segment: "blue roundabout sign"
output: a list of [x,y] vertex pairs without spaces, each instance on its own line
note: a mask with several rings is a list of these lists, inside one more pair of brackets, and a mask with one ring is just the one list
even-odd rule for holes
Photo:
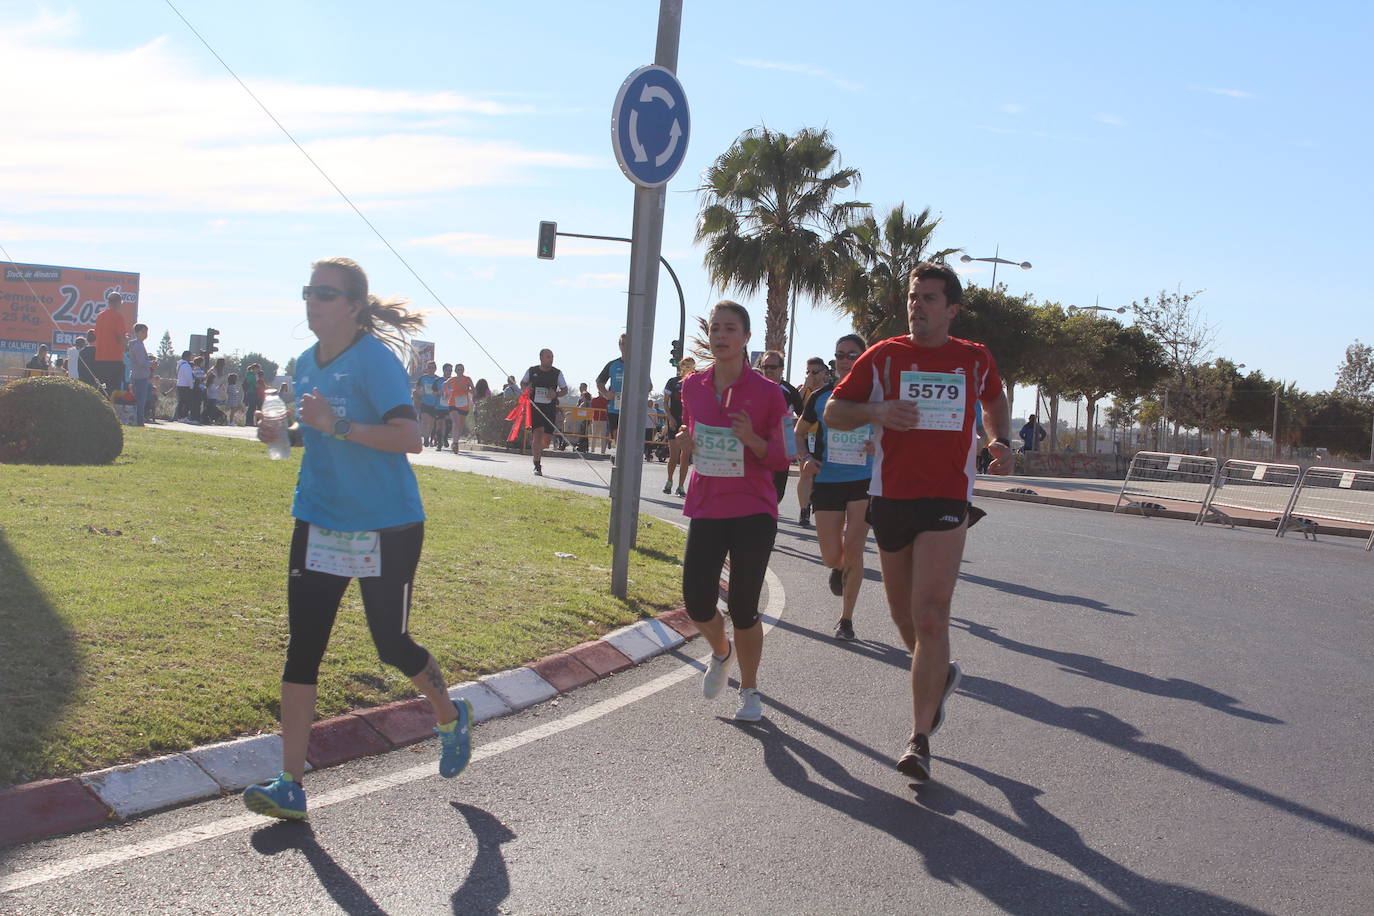
[[636,70],[625,80],[616,98],[612,114],[612,136],[615,155],[622,170],[631,181],[645,188],[660,187],[672,178],[684,160],[690,132],[690,115],[684,90],[674,74],[661,66],[651,65]]

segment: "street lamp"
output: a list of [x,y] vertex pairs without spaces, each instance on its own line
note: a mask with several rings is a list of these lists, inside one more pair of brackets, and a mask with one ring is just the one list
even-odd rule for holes
[[995,292],[996,288],[996,275],[997,265],[1002,264],[1017,266],[1025,270],[1031,269],[1032,265],[1029,261],[1017,262],[1000,258],[1000,245],[995,248],[995,255],[990,258],[975,258],[965,254],[960,257],[961,263],[985,262],[994,264],[990,288]]
[[1127,310],[1125,307],[1114,308],[1097,306],[1082,307],[1071,305],[1066,308],[1070,314],[1081,311],[1112,312],[1119,314],[1125,314]]

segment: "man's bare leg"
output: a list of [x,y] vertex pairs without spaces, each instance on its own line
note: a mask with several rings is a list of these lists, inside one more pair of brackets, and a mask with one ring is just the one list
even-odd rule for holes
[[913,718],[912,738],[919,733],[928,734],[943,693],[950,661],[949,624],[952,597],[957,581],[968,527],[965,523],[952,530],[921,532],[913,543],[910,593],[911,623],[916,638],[912,664]]

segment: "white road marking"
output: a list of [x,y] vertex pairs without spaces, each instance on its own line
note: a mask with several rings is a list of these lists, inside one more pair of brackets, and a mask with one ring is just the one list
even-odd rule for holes
[[[276,819],[254,814],[240,814],[173,832],[163,836],[19,872],[0,878],[0,893],[6,893],[185,847],[247,829],[277,823]],[[698,674],[700,669],[690,664],[569,715],[474,748],[472,762],[484,760],[594,721]],[[313,811],[428,778],[438,778],[433,760],[427,763],[330,791],[311,800],[309,808]],[[768,588],[768,601],[763,614],[763,624],[768,630],[784,615],[786,600],[781,581],[770,568],[764,572]],[[699,662],[704,667],[706,660],[704,656]]]

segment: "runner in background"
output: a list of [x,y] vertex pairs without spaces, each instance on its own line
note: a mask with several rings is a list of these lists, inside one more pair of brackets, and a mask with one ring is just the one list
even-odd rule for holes
[[440,378],[435,374],[438,365],[433,361],[426,363],[424,372],[417,381],[415,390],[418,394],[421,413],[420,418],[420,428],[424,446],[431,446],[436,439],[436,429],[438,413],[438,405],[437,386]]
[[668,381],[664,388],[665,405],[667,417],[667,429],[665,434],[669,447],[669,453],[667,463],[667,475],[663,490],[664,495],[671,494],[675,469],[678,476],[676,495],[680,497],[687,496],[684,488],[688,471],[689,461],[683,455],[683,443],[676,438],[682,426],[682,399],[681,394],[683,381],[695,371],[695,360],[691,357],[683,357],[677,365],[678,375]]
[[554,354],[552,350],[545,348],[539,354],[540,363],[527,369],[520,383],[522,387],[530,392],[530,402],[534,475],[542,476],[542,454],[549,442],[550,437],[557,433],[558,398],[566,394],[568,387],[563,373],[553,365]]
[[[802,455],[803,472],[813,479],[811,496],[818,542],[823,563],[830,569],[829,586],[832,594],[842,597],[842,612],[834,634],[837,639],[852,640],[856,638],[852,623],[854,609],[864,574],[863,556],[869,528],[865,517],[868,506],[868,489],[873,467],[873,431],[867,424],[850,431],[831,430],[824,422],[824,410],[834,388],[832,383],[811,394],[795,427],[796,448]],[[841,381],[867,345],[861,336],[851,334],[840,338],[835,349],[836,374]],[[813,437],[806,434],[813,427],[817,431]],[[808,450],[808,438],[816,444]]]
[[[621,355],[607,363],[596,379],[598,394],[608,402],[606,408],[610,442],[614,447],[617,437],[621,400],[624,393],[625,360],[628,348],[626,334],[619,335],[618,344]],[[648,390],[652,392],[653,384],[651,378],[648,384]]]
[[452,364],[446,363],[442,365],[442,374],[436,383],[436,436],[437,442],[435,446],[436,450],[442,450],[448,447],[451,420],[448,399],[444,392],[448,382],[452,379],[453,369]]
[[[685,457],[693,459],[693,472],[683,511],[691,519],[683,565],[683,587],[686,608],[713,651],[703,682],[703,695],[710,700],[720,694],[738,654],[740,693],[736,720],[755,721],[763,715],[757,681],[764,641],[757,608],[777,527],[777,504],[771,473],[787,466],[781,423],[787,409],[780,388],[748,367],[749,313],[736,302],[722,301],[713,308],[707,325],[713,363],[710,369],[689,376],[682,385],[683,425],[679,434]],[[731,642],[717,608],[720,577],[727,555],[731,564],[727,605],[735,636]]]
[[443,397],[449,409],[449,414],[452,425],[452,452],[457,455],[460,451],[460,444],[465,430],[466,420],[474,405],[474,388],[472,380],[466,375],[463,364],[457,364],[454,368],[454,376],[444,384]]
[[[813,357],[807,360],[806,376],[800,394],[803,402],[817,391],[831,384],[831,377],[829,368],[825,361],[819,357]],[[799,472],[797,495],[800,508],[799,523],[800,527],[809,527],[811,516],[811,494],[815,467],[808,471],[804,469]],[[815,428],[806,431],[808,445],[814,445]]]
[[[793,461],[798,457],[793,432],[796,417],[800,415],[805,402],[798,390],[783,378],[785,359],[781,351],[775,350],[763,351],[757,359],[755,368],[771,381],[779,385],[783,392],[788,408],[788,414],[784,419],[784,443],[787,448],[789,461]],[[779,507],[781,507],[790,473],[789,468],[774,473],[774,481]]]
[[880,430],[871,483],[869,518],[879,549],[884,584],[892,618],[912,656],[911,681],[913,712],[910,737],[896,768],[920,784],[930,777],[930,738],[944,722],[944,704],[961,679],[960,667],[950,660],[949,624],[951,603],[962,559],[975,474],[973,401],[984,403],[984,425],[992,441],[992,474],[1011,473],[1008,402],[992,356],[983,345],[948,336],[949,325],[963,299],[959,276],[946,265],[926,262],[913,270],[909,279],[908,313],[910,334],[880,342],[867,349],[832,393],[824,411],[825,422],[832,429],[853,430],[867,423]]
[[[400,299],[381,300],[369,294],[366,274],[352,259],[334,258],[314,263],[309,285],[303,288],[308,325],[319,341],[295,361],[300,425],[288,432],[304,446],[292,513],[296,521],[290,549],[288,588],[289,641],[281,691],[283,766],[278,778],[247,788],[242,795],[250,811],[296,821],[307,817],[305,792],[301,783],[316,702],[318,671],[341,600],[352,578],[357,578],[369,629],[381,660],[400,669],[431,702],[441,743],[439,770],[442,777],[455,777],[469,761],[471,708],[466,700],[454,704],[436,660],[409,636],[412,585],[423,542],[425,517],[415,477],[405,454],[423,450],[406,370],[396,353],[423,320]],[[259,419],[258,439],[270,443],[288,431]]]

